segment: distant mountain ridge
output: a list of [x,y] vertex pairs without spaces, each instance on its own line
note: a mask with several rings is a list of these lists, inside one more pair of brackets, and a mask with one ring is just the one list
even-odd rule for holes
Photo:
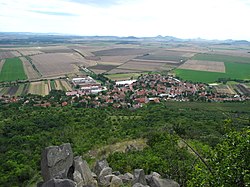
[[163,36],[159,35],[154,37],[142,37],[128,36],[124,37],[116,36],[89,36],[71,35],[67,34],[49,33],[41,33],[19,32],[0,32],[0,44],[4,45],[13,44],[22,44],[20,43],[26,44],[43,43],[47,44],[56,43],[69,43],[85,41],[93,40],[102,41],[123,41],[138,42],[143,41],[170,42],[180,42],[203,43],[210,43],[220,45],[250,45],[250,42],[246,40],[234,40],[230,39],[226,40],[210,40],[199,38],[184,39],[175,37],[173,36]]

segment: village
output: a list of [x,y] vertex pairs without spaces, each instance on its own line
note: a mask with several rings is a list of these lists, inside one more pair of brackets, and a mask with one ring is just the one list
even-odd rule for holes
[[139,108],[148,103],[158,103],[167,101],[188,102],[196,101],[207,102],[223,102],[244,101],[250,99],[249,95],[235,94],[217,93],[213,87],[202,83],[191,83],[186,81],[182,81],[172,76],[157,74],[147,74],[145,75],[141,75],[138,79],[113,82],[108,79],[104,84],[88,75],[74,78],[72,78],[71,83],[74,90],[69,92],[64,93],[60,92],[59,97],[56,92],[45,97],[31,95],[23,97],[16,97],[0,96],[1,103],[13,103],[18,102],[24,105],[29,105],[46,107],[55,106],[65,106],[70,105],[74,106],[95,108],[100,107],[129,108]]

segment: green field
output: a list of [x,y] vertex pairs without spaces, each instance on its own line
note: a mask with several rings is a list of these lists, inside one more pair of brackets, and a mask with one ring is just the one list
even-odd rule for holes
[[27,77],[24,70],[22,61],[18,58],[9,58],[11,59],[6,59],[6,60],[2,68],[0,75],[0,81],[10,81],[23,80],[27,79]]
[[195,82],[200,82],[209,83],[216,82],[218,79],[223,78],[239,79],[242,80],[250,79],[250,58],[240,57],[236,57],[224,55],[199,54],[195,55],[193,59],[196,60],[218,61],[224,62],[225,64],[226,73],[211,72],[203,71],[190,70],[180,69],[176,69],[175,72],[176,76],[177,76],[185,80],[187,80]]
[[191,59],[195,60],[199,60],[212,61],[216,61],[228,63],[250,63],[250,58],[244,57],[231,56],[227,55],[215,54],[197,54]]
[[193,81],[195,82],[199,82],[210,83],[215,82],[220,78],[224,78],[239,79],[243,80],[248,79],[250,79],[250,64],[230,63],[225,63],[226,69],[226,73],[209,72],[205,71],[186,70],[184,69],[176,69],[175,72],[176,76],[177,76],[185,80]]

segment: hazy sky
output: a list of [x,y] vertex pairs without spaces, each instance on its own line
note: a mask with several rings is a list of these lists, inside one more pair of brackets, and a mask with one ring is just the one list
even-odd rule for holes
[[87,35],[105,35],[128,36],[155,36],[159,35],[166,36],[174,36],[182,38],[195,38],[199,37],[207,39],[243,39],[250,40],[250,0],[0,0],[0,31],[4,32],[8,31],[15,32],[62,33],[68,34]]

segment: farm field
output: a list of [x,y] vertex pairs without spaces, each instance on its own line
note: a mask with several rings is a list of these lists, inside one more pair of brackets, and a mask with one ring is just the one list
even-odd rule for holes
[[105,76],[114,81],[125,80],[134,79],[138,78],[141,74],[146,74],[144,73],[122,73],[120,74],[113,74],[105,75]]
[[144,62],[133,60],[132,60],[118,67],[119,70],[119,68],[124,69],[128,69],[142,71],[158,71],[169,70],[174,67],[176,67],[176,65],[171,64],[163,62]]
[[217,54],[197,54],[191,59],[195,60],[199,60],[212,61],[218,61],[226,63],[250,63],[250,58],[244,57],[231,56],[227,55]]
[[22,56],[16,51],[1,51],[0,54],[0,61],[1,59],[12,58]]
[[239,57],[224,55],[204,54],[197,54],[192,58],[193,60],[204,61],[213,61],[224,62],[225,68],[225,73],[200,71],[184,69],[176,69],[175,72],[176,75],[185,80],[188,80],[196,82],[201,82],[210,83],[218,81],[221,78],[232,79],[249,80],[250,78],[250,58],[243,57]]
[[77,65],[83,65],[87,67],[89,66],[89,63],[82,57],[78,54],[76,53],[72,54],[60,53],[52,53],[50,54],[43,54],[32,56],[31,57],[33,63],[42,75],[43,77],[58,76],[73,73],[75,73],[79,71]]
[[24,64],[24,68],[25,72],[28,77],[29,80],[40,78],[40,76],[38,72],[34,69],[32,65],[27,58],[23,57],[20,57],[20,59],[23,63]]
[[41,95],[44,96],[49,94],[48,84],[47,81],[42,81],[38,82],[34,82],[30,83],[30,84],[29,88],[28,93],[37,95]]
[[189,53],[180,51],[162,50],[158,50],[153,52],[142,56],[138,56],[136,59],[152,60],[167,61],[172,61],[177,62],[186,61],[187,59],[192,57],[195,53]]
[[0,97],[1,95],[16,96],[22,96],[30,93],[31,94],[41,95],[43,96],[48,95],[50,91],[54,89],[55,90],[72,91],[71,85],[66,80],[62,79],[57,79],[59,80],[54,80],[42,81],[27,83],[22,83],[8,87],[4,87],[0,88]]
[[115,48],[111,49],[107,49],[98,51],[91,52],[96,56],[123,56],[138,55],[142,55],[151,51],[152,50],[147,49],[137,48]]
[[5,59],[1,59],[3,60],[0,60],[0,73],[1,71],[1,70],[5,62]]
[[24,56],[29,56],[36,55],[44,53],[38,50],[32,49],[19,49],[21,50],[17,50]]
[[216,82],[218,79],[223,78],[237,79],[246,80],[250,79],[250,64],[246,64],[230,63],[225,63],[226,69],[226,73],[211,72],[201,71],[190,70],[178,69],[175,70],[175,74],[181,78],[185,80],[187,80],[197,82],[202,82],[209,83]]
[[216,88],[217,93],[222,94],[237,94],[231,86],[222,84],[220,85],[214,86],[215,90]]
[[119,74],[130,73],[134,73],[143,72],[140,70],[133,70],[129,69],[115,68],[117,69],[113,69],[105,74],[108,74],[106,75],[113,74]]
[[11,59],[6,59],[5,62],[2,67],[0,75],[0,81],[10,81],[23,80],[27,79],[27,77],[25,73],[22,61],[18,58],[9,58]]
[[225,67],[224,62],[209,61],[199,60],[189,60],[183,64],[177,68],[180,69],[185,69],[194,70],[203,71],[214,72],[218,72],[225,73]]

